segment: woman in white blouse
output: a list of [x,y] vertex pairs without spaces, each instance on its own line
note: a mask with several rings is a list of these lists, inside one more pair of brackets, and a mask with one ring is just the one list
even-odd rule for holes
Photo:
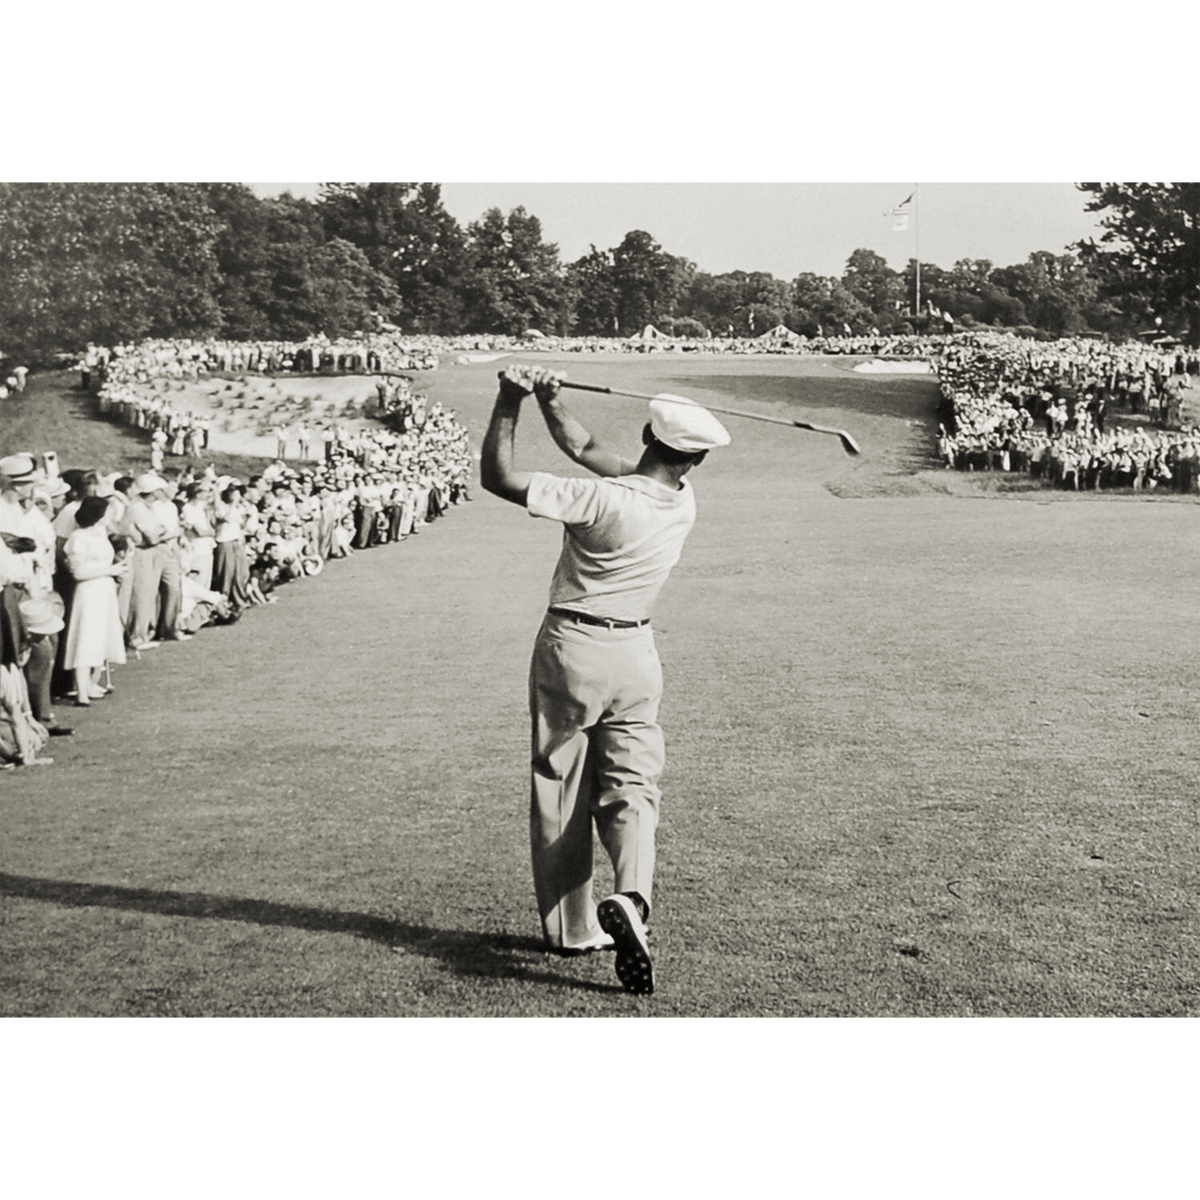
[[76,582],[66,636],[64,668],[74,672],[76,681],[76,703],[82,707],[108,693],[99,683],[99,674],[107,664],[125,663],[124,637],[117,600],[117,579],[126,573],[126,565],[116,562],[107,522],[109,503],[104,497],[88,496],[81,503],[75,515],[76,528],[65,541],[64,552],[70,572]]

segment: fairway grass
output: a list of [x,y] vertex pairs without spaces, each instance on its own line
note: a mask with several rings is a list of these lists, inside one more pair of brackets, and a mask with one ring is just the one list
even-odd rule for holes
[[[662,716],[668,747],[652,935],[658,990],[651,998],[625,995],[607,954],[566,960],[542,953],[528,867],[526,669],[561,537],[557,529],[483,493],[410,541],[358,554],[279,592],[279,603],[118,669],[115,696],[68,717],[78,736],[51,743],[54,765],[1,774],[3,1016],[899,1017],[1195,1016],[1200,1005],[1197,923],[1197,503],[992,492],[937,470],[931,458],[936,386],[927,379],[861,378],[831,360],[638,357],[546,361],[580,380],[842,426],[864,446],[862,460],[847,459],[835,439],[730,417],[733,442],[694,472],[700,518],[654,616],[666,684]],[[500,364],[444,367],[417,382],[459,413],[478,447]],[[645,410],[636,400],[567,395],[567,404],[603,441],[634,450]],[[518,430],[518,468],[565,470],[532,408]],[[100,467],[114,431],[77,411],[63,428],[91,430]]]

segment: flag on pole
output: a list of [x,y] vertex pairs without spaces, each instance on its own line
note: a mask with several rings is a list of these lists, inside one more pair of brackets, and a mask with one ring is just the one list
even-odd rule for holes
[[913,193],[885,215],[892,216],[896,218],[892,228],[894,232],[902,232],[907,230],[909,219],[912,209]]

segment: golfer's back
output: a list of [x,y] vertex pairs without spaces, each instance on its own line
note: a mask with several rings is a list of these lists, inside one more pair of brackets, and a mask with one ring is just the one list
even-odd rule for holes
[[569,608],[596,616],[621,620],[641,620],[649,618],[654,601],[678,559],[695,518],[694,492],[685,479],[678,490],[638,474],[609,479],[564,478],[536,472],[530,482],[527,505],[531,515],[561,521],[564,526],[563,546],[550,589],[550,606]]

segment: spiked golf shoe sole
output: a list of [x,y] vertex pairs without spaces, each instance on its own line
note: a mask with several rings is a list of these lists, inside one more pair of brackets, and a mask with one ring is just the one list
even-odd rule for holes
[[651,995],[654,990],[653,968],[643,924],[632,901],[623,895],[614,895],[601,902],[597,910],[598,921],[602,929],[614,939],[616,954],[615,971],[626,991],[638,995]]

